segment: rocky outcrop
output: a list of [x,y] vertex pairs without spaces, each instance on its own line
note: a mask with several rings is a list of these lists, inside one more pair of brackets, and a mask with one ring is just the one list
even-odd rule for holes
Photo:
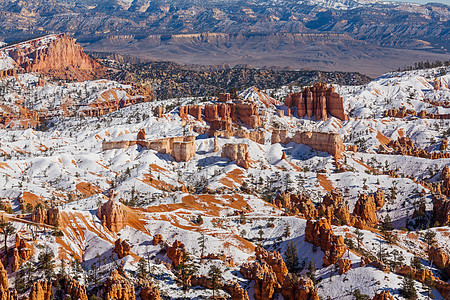
[[450,152],[440,152],[438,151],[430,152],[424,149],[421,149],[415,146],[409,138],[405,136],[406,137],[401,137],[396,140],[391,140],[386,146],[392,150],[386,149],[388,148],[379,150],[379,153],[386,154],[394,154],[411,156],[424,158],[431,159],[435,159],[450,158]]
[[65,275],[62,279],[62,287],[64,288],[66,295],[70,296],[70,299],[79,300],[88,300],[88,299],[85,286],[81,284],[70,276],[69,275]]
[[137,140],[145,140],[145,138],[146,134],[145,129],[142,128],[138,133],[137,136]]
[[390,293],[388,290],[384,290],[379,293],[375,294],[372,300],[394,300],[394,298]]
[[28,297],[25,297],[24,300],[49,300],[51,299],[52,291],[52,284],[51,282],[47,282],[47,280],[42,281],[34,282],[32,286],[29,294]]
[[76,43],[74,39],[64,34],[58,35],[51,35],[20,43],[4,48],[0,50],[3,55],[12,58],[15,68],[24,72],[36,72],[58,78],[79,81],[89,80],[105,74],[106,68],[103,67],[85,53],[80,45]]
[[97,210],[97,215],[100,219],[102,221],[102,225],[106,227],[113,232],[117,232],[124,228],[126,223],[126,211],[122,207],[123,204],[119,204],[115,202],[113,195],[110,199]]
[[236,161],[237,165],[247,169],[249,168],[249,160],[248,145],[246,144],[225,144],[222,149],[222,153],[221,156],[224,157],[228,158],[232,161]]
[[142,300],[159,300],[161,299],[160,295],[159,290],[153,281],[147,280],[141,280],[140,285],[140,290],[139,295],[141,299]]
[[180,142],[182,141],[178,142],[174,142],[173,144],[173,148],[172,155],[178,163],[179,162],[186,162],[188,161],[195,155],[196,151],[196,146],[194,141]]
[[350,270],[351,266],[351,262],[350,260],[341,258],[338,262],[339,266],[339,275],[341,275],[345,273],[349,270]]
[[258,300],[266,300],[271,299],[274,294],[276,289],[280,289],[281,287],[278,283],[276,275],[273,271],[271,267],[265,262],[261,262],[256,261],[252,263],[245,263],[241,266],[240,271],[244,278],[256,281],[255,282],[254,293],[254,298]]
[[112,270],[111,274],[103,285],[103,298],[106,300],[135,300],[135,292],[133,284],[127,279],[121,276],[117,270]]
[[450,277],[450,255],[442,248],[436,246],[432,246],[428,251],[428,256],[430,261],[437,267],[442,270],[444,270]]
[[288,137],[288,130],[274,130],[272,133],[271,143],[280,143],[285,144],[290,142],[294,142],[298,144],[305,144],[318,151],[322,151],[327,152],[333,155],[337,159],[341,157],[345,149],[342,139],[339,134],[335,133],[309,132],[298,132],[291,138]]
[[183,256],[185,249],[185,245],[179,241],[177,240],[171,245],[173,246],[167,246],[166,251],[168,257],[172,260],[174,267],[178,266],[183,260]]
[[2,289],[4,291],[8,290],[9,286],[9,282],[7,272],[5,268],[4,267],[3,263],[0,260],[0,289]]
[[131,246],[124,240],[123,242],[120,238],[115,241],[115,246],[113,251],[118,254],[119,259],[131,254]]
[[59,208],[55,207],[56,208],[45,208],[41,205],[36,207],[30,219],[34,222],[42,224],[47,224],[53,226],[58,226],[60,219],[60,213]]
[[323,218],[316,221],[312,220],[308,220],[306,225],[305,232],[305,240],[313,244],[317,247],[321,248],[325,255],[323,259],[324,261],[324,266],[328,266],[337,262],[342,257],[346,250],[343,236],[336,236],[331,228],[330,222],[327,219]]
[[298,299],[312,299],[317,300],[319,299],[317,290],[312,282],[309,278],[291,276],[288,271],[286,266],[279,252],[269,252],[261,247],[255,248],[256,261],[249,263],[250,262],[245,263],[241,266],[240,271],[243,277],[255,281],[255,299],[271,299],[275,292],[281,293],[285,299],[293,300]]
[[15,246],[18,251],[18,253],[20,257],[23,261],[26,261],[31,258],[32,254],[31,246],[27,243],[25,241],[19,234],[16,234],[16,239]]
[[376,212],[377,206],[375,202],[375,199],[374,194],[361,194],[358,199],[356,203],[354,208],[353,215],[358,216],[369,226],[374,226],[378,224],[378,219],[375,212]]
[[347,120],[348,118],[344,111],[343,105],[343,101],[339,94],[335,92],[332,86],[328,88],[326,84],[316,83],[314,86],[305,88],[302,93],[297,93],[289,94],[285,99],[285,105],[289,108],[294,108],[297,112],[298,117],[302,117],[306,116],[311,118],[315,115],[317,120],[322,119],[327,121],[329,114],[341,120]]
[[162,241],[163,243],[163,240],[162,235],[159,234],[155,234],[153,238],[152,243],[153,245],[157,245],[161,243]]
[[439,222],[440,226],[445,226],[449,224],[450,224],[450,198],[444,195],[440,194],[433,194],[432,200],[433,204],[433,214],[436,221]]

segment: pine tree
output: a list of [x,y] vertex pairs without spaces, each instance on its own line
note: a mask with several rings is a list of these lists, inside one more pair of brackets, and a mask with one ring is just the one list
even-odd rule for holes
[[15,229],[11,222],[7,222],[2,218],[1,222],[0,223],[0,229],[1,229],[4,236],[4,249],[8,256],[7,245],[7,241],[9,236],[15,233]]
[[200,237],[198,239],[198,244],[201,250],[201,258],[203,258],[204,254],[205,244],[206,238],[205,240],[205,235],[203,232]]
[[357,242],[357,248],[359,251],[360,247],[361,242],[362,244],[363,238],[363,234],[357,227],[354,232],[356,236]]
[[390,216],[388,215],[386,215],[382,222],[382,228],[381,228],[383,232],[393,230],[393,227]]
[[139,262],[138,260],[137,272],[138,276],[139,276],[145,279],[148,277],[149,270],[148,269],[146,260],[144,258],[140,258]]
[[399,291],[402,296],[406,299],[416,299],[417,297],[417,293],[414,285],[414,281],[412,277],[413,276],[406,276],[403,278],[402,285],[402,286]]
[[285,262],[287,267],[290,272],[294,272],[297,268],[297,267],[299,260],[297,250],[297,246],[291,241],[290,241],[287,246],[285,253]]
[[308,270],[306,274],[313,282],[315,284],[317,283],[317,279],[315,274],[316,270],[315,266],[314,265],[312,258],[308,265]]
[[436,233],[434,231],[428,230],[427,230],[424,235],[424,237],[423,237],[426,243],[427,243],[428,249],[428,251],[435,242]]
[[411,257],[411,267],[412,267],[418,270],[421,270],[423,266],[422,265],[420,258],[416,256],[415,255],[412,259]]
[[177,277],[181,282],[182,286],[184,290],[188,290],[190,287],[190,280],[191,276],[195,274],[197,272],[197,268],[193,263],[187,251],[184,250],[183,254],[183,258],[181,263],[175,267]]
[[288,224],[286,224],[283,234],[284,239],[285,238],[289,237],[291,233],[290,230],[290,225]]
[[208,272],[208,275],[211,281],[213,292],[213,299],[215,299],[215,291],[216,291],[221,287],[221,283],[223,280],[223,276],[221,271],[217,266],[213,265],[212,264]]

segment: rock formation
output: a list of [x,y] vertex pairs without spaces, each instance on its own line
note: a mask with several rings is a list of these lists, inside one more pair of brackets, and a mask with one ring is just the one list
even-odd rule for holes
[[113,270],[110,275],[107,279],[103,286],[103,296],[105,300],[135,300],[135,292],[133,284],[128,280],[120,275],[117,270]]
[[124,240],[123,242],[120,238],[116,240],[114,249],[113,251],[118,254],[119,259],[131,254],[131,246]]
[[126,213],[122,206],[124,204],[116,204],[113,195],[110,199],[97,210],[97,215],[100,219],[102,221],[102,225],[106,227],[113,232],[117,232],[124,228],[126,223]]
[[70,299],[79,300],[88,300],[88,299],[85,286],[81,284],[70,276],[69,275],[65,275],[62,279],[62,285],[65,291],[66,295],[70,296]]
[[161,243],[163,240],[162,235],[158,234],[155,234],[153,238],[152,243],[153,245],[157,245]]
[[138,132],[137,136],[137,140],[145,140],[145,136],[146,134],[145,129],[142,129]]
[[28,297],[24,297],[23,299],[32,300],[49,300],[51,299],[52,291],[52,284],[51,282],[47,282],[47,280],[42,281],[34,282],[32,286],[29,294]]
[[440,226],[445,226],[449,224],[450,222],[450,198],[444,195],[440,194],[433,194],[432,200],[433,202],[433,211],[434,217],[437,222],[439,222]]
[[279,143],[286,144],[292,141],[298,144],[305,144],[318,151],[322,151],[327,152],[333,155],[337,159],[341,157],[343,152],[345,151],[345,147],[341,138],[339,134],[333,133],[311,132],[298,132],[291,138],[288,137],[288,130],[274,130],[272,133],[271,143]]
[[433,159],[450,158],[450,152],[440,152],[438,151],[430,152],[425,149],[421,149],[415,146],[411,140],[407,137],[401,137],[396,140],[392,140],[386,145],[393,150],[384,149],[377,152],[384,154],[394,154],[403,155]]
[[325,255],[323,259],[324,261],[324,266],[328,266],[337,262],[342,257],[346,250],[343,236],[336,236],[332,230],[330,224],[328,220],[324,218],[316,221],[312,220],[308,220],[305,230],[305,240],[313,244],[317,247],[321,248]]
[[432,246],[428,251],[428,255],[429,259],[435,266],[444,271],[450,276],[450,255],[442,248],[440,248],[436,246]]
[[31,221],[42,224],[47,224],[53,226],[58,226],[60,219],[60,213],[59,208],[55,207],[56,208],[45,208],[42,206],[37,206],[34,211],[31,217]]
[[167,246],[166,251],[168,257],[172,260],[174,267],[178,266],[183,260],[183,256],[185,249],[185,245],[179,241],[177,240],[171,245],[173,246]]
[[334,91],[334,87],[330,87],[328,88],[326,84],[317,83],[312,87],[306,87],[302,93],[297,93],[289,94],[285,99],[285,105],[289,108],[296,108],[298,117],[304,117],[305,115],[312,118],[315,114],[317,120],[323,119],[324,121],[328,119],[328,113],[333,116],[342,120],[347,120],[348,118],[344,111],[343,105],[343,101],[339,94]]
[[375,294],[372,300],[394,300],[394,298],[393,298],[388,290],[384,290],[379,293]]
[[106,68],[103,67],[85,53],[80,45],[76,43],[74,39],[64,34],[58,35],[51,35],[20,43],[1,49],[0,52],[5,56],[12,58],[14,67],[19,70],[25,72],[37,72],[62,79],[76,80],[77,81],[89,80],[105,74]]
[[353,215],[358,216],[369,226],[374,226],[378,223],[378,219],[376,215],[376,210],[377,206],[375,202],[375,198],[373,194],[368,195],[366,194],[361,194],[358,199],[356,203],[354,208]]
[[141,299],[142,300],[159,300],[161,299],[159,291],[157,287],[153,281],[147,280],[141,280],[140,285],[140,290],[139,295]]
[[222,149],[222,153],[221,156],[224,157],[228,158],[232,161],[236,161],[236,164],[246,169],[248,169],[249,165],[249,160],[248,145],[246,144],[225,144]]
[[282,294],[284,298],[289,300],[304,299],[319,300],[317,289],[309,278],[301,277],[300,278],[294,277],[289,274],[286,266],[281,256],[277,251],[269,252],[259,246],[255,250],[256,258],[257,260],[251,263],[245,263],[241,266],[240,271],[244,278],[250,279],[255,281],[255,290],[254,299],[271,299],[276,291]]
[[341,258],[338,262],[339,266],[339,275],[341,275],[345,273],[349,270],[350,270],[351,266],[351,262],[350,260]]

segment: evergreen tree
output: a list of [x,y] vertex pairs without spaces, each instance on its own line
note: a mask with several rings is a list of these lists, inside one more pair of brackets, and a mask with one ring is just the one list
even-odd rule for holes
[[39,255],[38,258],[38,262],[40,266],[40,267],[44,272],[46,279],[51,280],[54,276],[54,257],[55,257],[54,253],[47,244]]
[[285,262],[287,267],[290,272],[294,272],[297,268],[297,267],[299,260],[297,250],[297,246],[291,241],[290,241],[287,246],[285,253]]
[[291,233],[290,230],[290,225],[288,224],[287,223],[284,229],[283,236],[285,238],[289,237]]
[[137,272],[138,276],[139,276],[145,279],[148,278],[149,271],[148,268],[146,260],[144,258],[140,258],[139,262],[138,260]]
[[198,244],[201,250],[201,258],[203,258],[204,254],[205,244],[206,238],[205,240],[205,235],[203,232],[200,237],[198,239]]
[[399,291],[402,296],[406,299],[416,299],[417,297],[417,293],[414,285],[414,281],[412,277],[413,276],[406,276],[403,278],[402,285],[402,286]]
[[393,227],[390,216],[388,215],[386,215],[382,222],[382,231],[389,231],[393,230]]
[[188,290],[190,287],[190,280],[191,276],[195,274],[197,272],[197,268],[193,263],[187,251],[184,250],[183,254],[183,258],[181,263],[175,267],[175,269],[177,277],[181,282],[182,286],[184,290]]
[[7,245],[7,241],[9,236],[15,233],[15,229],[11,222],[7,222],[2,218],[1,222],[0,223],[0,229],[1,229],[4,236],[4,250],[7,254],[8,256]]
[[221,284],[223,280],[222,272],[221,271],[217,266],[213,265],[211,265],[209,271],[208,270],[208,275],[211,281],[213,292],[213,299],[215,299],[215,291],[217,291],[221,286]]
[[423,237],[426,243],[427,243],[428,249],[429,250],[430,248],[435,242],[436,233],[434,231],[428,230],[424,233],[424,237]]
[[357,242],[357,248],[359,251],[360,247],[361,242],[362,244],[363,238],[363,234],[357,227],[354,232],[356,236]]
[[415,255],[412,259],[411,257],[411,267],[412,267],[418,270],[421,270],[423,266],[422,265],[420,258],[416,256]]
[[313,282],[315,284],[317,283],[317,279],[315,274],[316,270],[315,266],[314,265],[312,258],[308,265],[308,270],[306,274]]

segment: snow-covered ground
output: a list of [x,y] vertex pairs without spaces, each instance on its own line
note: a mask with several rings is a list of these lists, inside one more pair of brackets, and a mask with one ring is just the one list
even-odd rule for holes
[[[360,192],[373,192],[380,188],[389,196],[395,190],[395,196],[387,197],[386,205],[377,213],[380,220],[389,214],[397,230],[408,226],[417,203],[417,194],[424,188],[416,182],[420,180],[437,180],[443,167],[450,166],[450,159],[433,160],[408,156],[377,154],[381,136],[391,139],[407,135],[419,148],[436,149],[444,136],[449,135],[450,121],[413,118],[399,119],[382,117],[386,109],[405,107],[419,111],[446,113],[450,110],[428,104],[423,99],[439,102],[450,101],[448,69],[436,69],[387,74],[364,86],[335,86],[342,96],[349,121],[341,121],[332,117],[326,121],[277,116],[276,109],[283,109],[281,101],[291,88],[285,87],[263,93],[253,88],[240,92],[241,97],[257,104],[259,110],[266,112],[262,119],[267,140],[264,145],[242,138],[218,139],[220,147],[227,143],[244,143],[249,145],[250,167],[247,171],[221,156],[221,150],[214,152],[214,139],[189,132],[196,137],[196,155],[189,162],[176,162],[170,155],[144,149],[136,145],[126,149],[102,151],[102,141],[133,140],[142,128],[149,140],[186,134],[189,129],[178,115],[176,105],[201,102],[194,98],[162,100],[134,105],[97,118],[54,116],[47,131],[0,129],[0,198],[10,202],[14,213],[20,214],[19,199],[24,198],[39,202],[58,205],[69,221],[62,229],[65,235],[57,238],[41,230],[39,243],[50,245],[61,258],[71,253],[84,259],[86,271],[94,263],[101,260],[106,271],[118,263],[111,258],[115,240],[120,237],[130,243],[133,255],[123,258],[125,270],[136,271],[138,257],[151,257],[155,278],[163,294],[175,297],[198,297],[209,295],[209,290],[197,289],[185,293],[176,285],[174,273],[161,262],[171,262],[151,241],[154,234],[161,234],[170,245],[176,240],[181,241],[200,267],[200,273],[206,273],[208,263],[219,264],[224,271],[225,277],[239,282],[246,287],[252,286],[237,271],[242,263],[253,258],[255,244],[284,253],[288,242],[296,243],[301,264],[306,266],[311,259],[318,269],[319,293],[324,299],[353,299],[346,291],[357,289],[371,296],[379,290],[387,289],[397,298],[402,278],[392,273],[388,274],[369,266],[359,268],[360,257],[353,253],[347,254],[354,267],[347,273],[339,276],[331,267],[322,268],[323,252],[304,241],[306,221],[294,216],[284,216],[283,211],[262,199],[263,190],[309,194],[313,202],[319,203],[329,188],[318,179],[319,171],[335,189],[341,190],[352,211]],[[100,98],[105,91],[128,88],[116,82],[103,80],[74,83],[46,82],[45,86],[36,86],[39,78],[32,74],[20,74],[18,80],[10,78],[0,82],[3,91],[0,106],[25,101],[27,108],[35,110],[54,109],[62,106],[69,100],[85,105]],[[346,152],[340,161],[347,171],[337,173],[332,155],[296,143],[270,145],[270,131],[275,126],[290,128],[290,135],[297,131],[338,132],[347,145],[359,145],[358,153]],[[142,226],[130,225],[115,234],[105,230],[96,214],[97,207],[107,200],[103,194],[113,186],[117,193],[116,199],[128,202],[135,196],[139,207],[130,208]],[[421,239],[408,239],[406,233],[399,231],[399,244],[388,249],[401,251],[407,262],[414,254],[426,258]],[[233,258],[236,268],[229,268],[219,261],[200,263],[200,250],[198,239],[203,232],[207,238],[205,253],[222,253]],[[378,234],[364,230],[364,247],[375,254],[380,243],[386,243]],[[182,186],[225,191],[219,194],[189,194],[181,191]],[[394,171],[398,174],[413,176],[416,180],[372,174],[373,169]],[[161,105],[176,107],[160,118],[154,115],[153,109]],[[244,182],[257,190],[256,194],[246,194],[240,188]],[[426,209],[429,215],[432,210],[430,191],[425,190]],[[24,234],[29,233],[29,227],[18,221],[14,225]],[[338,235],[354,229],[344,226],[333,228]],[[239,222],[238,211],[244,211],[247,221],[245,225]],[[443,234],[438,243],[448,248],[448,236]],[[202,225],[193,222],[200,214],[204,220]],[[442,87],[437,91],[432,83],[438,79]],[[283,237],[287,223],[291,229],[288,237]],[[205,125],[191,118],[190,125]],[[283,151],[287,156],[287,161],[281,159]],[[422,291],[422,284],[416,283],[418,290]],[[278,100],[266,96],[273,93]]]

